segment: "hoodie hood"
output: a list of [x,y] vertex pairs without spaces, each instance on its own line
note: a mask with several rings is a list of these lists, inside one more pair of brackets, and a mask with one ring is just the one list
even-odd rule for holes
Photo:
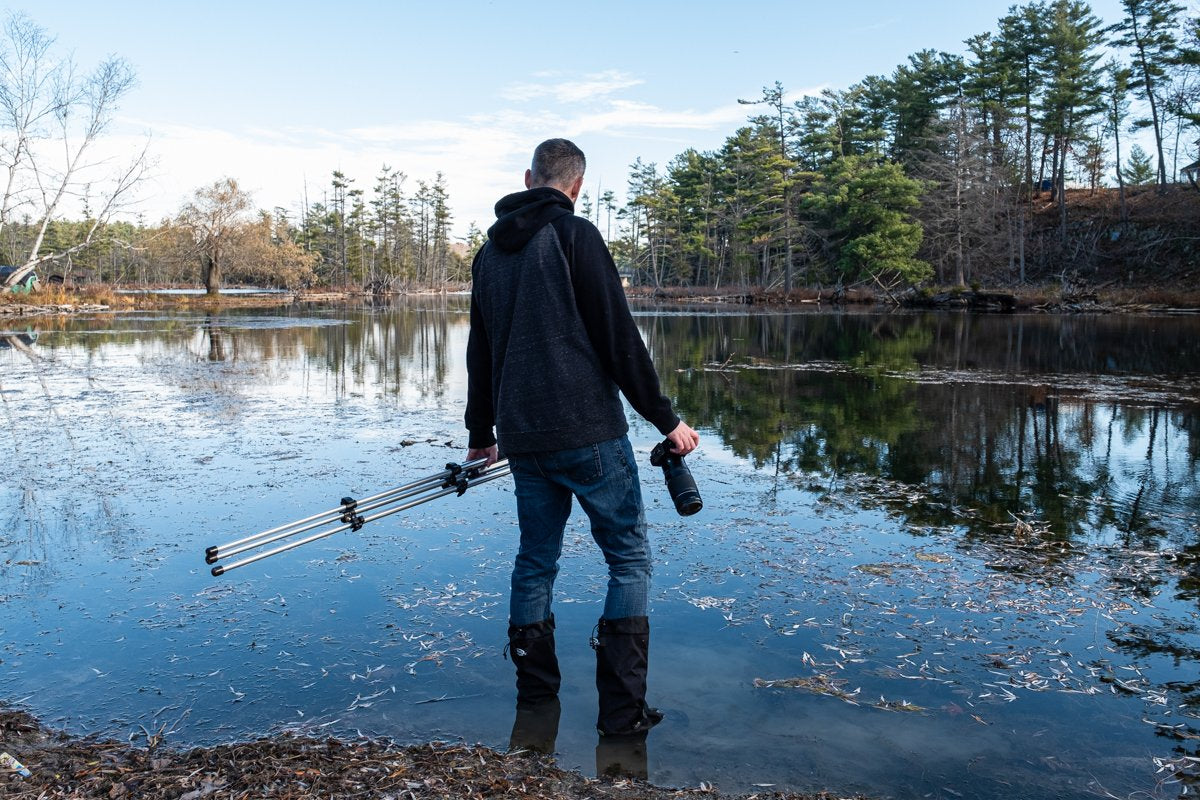
[[520,251],[531,238],[547,224],[560,217],[574,212],[573,203],[563,192],[550,187],[539,187],[505,196],[494,207],[498,219],[488,231],[488,237],[497,247],[506,252]]

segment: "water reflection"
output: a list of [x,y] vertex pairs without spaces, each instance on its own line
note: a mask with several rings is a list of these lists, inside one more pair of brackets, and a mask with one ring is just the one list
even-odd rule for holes
[[596,747],[596,774],[612,778],[632,778],[646,781],[649,777],[648,764],[648,736],[642,735],[630,737],[600,737]]
[[1032,515],[1070,538],[1100,531],[1142,544],[1168,534],[1157,522],[1164,513],[1186,513],[1197,507],[1198,403],[1196,364],[1200,364],[1200,325],[1193,320],[1109,318],[1023,318],[954,316],[784,315],[771,317],[659,317],[650,324],[657,357],[668,366],[666,383],[686,416],[716,430],[727,446],[759,467],[811,476],[874,476],[926,488],[938,503],[904,511],[917,524],[940,525],[952,518],[936,510],[970,508],[977,523],[989,525]]
[[509,743],[509,750],[528,750],[543,754],[553,754],[555,750],[561,716],[561,701],[556,697],[538,702],[518,702]]
[[36,342],[36,334],[31,332],[25,333],[8,333],[0,334],[0,349],[9,349],[22,353],[28,357],[32,358],[36,357],[33,351],[32,347]]
[[[1192,319],[974,317],[965,315],[875,317],[789,315],[773,317],[661,317],[651,323],[659,360],[691,367],[667,378],[684,416],[716,429],[727,446],[762,469],[804,483],[823,482],[826,493],[858,488],[864,501],[886,507],[916,533],[953,526],[962,531],[956,546],[990,552],[988,568],[1019,580],[1071,587],[1085,574],[1103,586],[1103,597],[1136,599],[1152,610],[1160,594],[1195,603],[1200,572],[1197,409],[1200,323]],[[1101,682],[1182,713],[1160,721],[1147,719],[1158,735],[1179,741],[1173,764],[1196,783],[1194,740],[1199,737],[1200,681],[1172,679],[1156,685],[1144,672],[1195,674],[1200,667],[1200,631],[1192,605],[1180,617],[1158,610],[1143,622],[1119,625],[1106,634],[1114,651],[1134,659],[1130,684],[1103,658],[1088,665]],[[1039,662],[1027,652],[1018,659],[995,658],[994,665],[1007,669]]]
[[[0,401],[8,427],[0,452],[11,477],[1,493],[0,646],[12,699],[84,733],[177,722],[179,743],[289,729],[318,734],[361,731],[421,740],[441,735],[556,751],[567,766],[642,775],[669,784],[711,780],[747,792],[754,783],[919,797],[956,787],[980,798],[1112,791],[1123,797],[1169,775],[1194,782],[1200,722],[1200,524],[1198,495],[1200,320],[1180,318],[826,314],[722,315],[644,308],[637,317],[680,414],[703,431],[706,445],[689,461],[707,503],[701,515],[680,521],[656,478],[644,480],[657,553],[655,693],[669,713],[649,748],[612,756],[595,742],[587,642],[603,577],[581,520],[571,523],[561,585],[566,689],[557,715],[513,717],[510,667],[498,657],[512,541],[511,496],[499,485],[249,568],[235,580],[213,582],[201,558],[204,547],[429,473],[463,454],[465,298],[441,297],[384,306],[135,314],[36,321],[27,331],[0,331]],[[633,433],[641,464],[657,433],[635,421]]]

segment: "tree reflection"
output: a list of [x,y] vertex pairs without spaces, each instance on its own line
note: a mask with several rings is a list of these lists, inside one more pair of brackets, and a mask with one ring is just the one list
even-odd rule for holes
[[33,343],[51,359],[61,347],[84,353],[86,362],[103,363],[102,354],[115,346],[135,346],[162,359],[180,358],[180,367],[189,370],[195,360],[224,365],[240,365],[239,379],[270,384],[282,369],[298,365],[311,377],[330,377],[339,395],[370,388],[392,395],[413,389],[424,399],[441,399],[457,356],[452,350],[452,329],[465,324],[466,298],[439,296],[332,309],[292,308],[227,308],[198,315],[185,312],[140,312],[126,315],[83,318],[38,318],[27,334],[0,334],[0,348],[27,353]]
[[[943,624],[961,619],[982,632],[945,663],[968,681],[991,652],[989,638],[1033,652],[1040,644],[1042,666],[1068,661],[1074,688],[1126,691],[1107,681],[1128,665],[1147,671],[1142,696],[1165,691],[1169,704],[1145,706],[1162,736],[1193,737],[1200,690],[1192,678],[1199,655],[1194,605],[1200,601],[1197,482],[1200,429],[1196,412],[1199,321],[944,315],[767,314],[758,316],[678,313],[638,316],[668,394],[714,450],[724,446],[746,462],[731,469],[744,478],[754,469],[777,476],[781,511],[807,510],[807,494],[783,491],[791,486],[847,489],[850,510],[879,503],[905,525],[882,524],[868,545],[897,552],[897,574],[861,596],[885,599],[898,611],[927,610]],[[437,297],[370,307],[250,309],[37,321],[36,361],[0,341],[5,390],[44,379],[44,398],[63,407],[60,426],[45,426],[41,394],[1,393],[17,422],[0,455],[23,465],[40,490],[41,511],[11,494],[5,506],[16,509],[0,538],[27,562],[64,549],[57,542],[140,525],[139,519],[61,514],[51,501],[113,494],[112,452],[122,470],[143,461],[165,482],[156,465],[175,459],[176,478],[216,455],[216,469],[247,469],[246,481],[309,478],[308,470],[282,468],[275,460],[324,442],[325,430],[294,439],[281,456],[270,433],[223,463],[220,448],[253,431],[222,413],[248,399],[257,412],[273,407],[275,390],[288,394],[289,412],[307,414],[310,402],[364,394],[421,408],[462,406],[466,298]],[[720,576],[730,589],[791,610],[798,576],[834,574],[819,551],[802,569],[789,519],[780,514],[745,537],[741,517],[728,523],[739,535],[714,538],[757,562],[765,551],[771,566]],[[74,413],[104,420],[107,447],[52,461],[42,455],[62,450]],[[185,434],[191,426],[229,432],[209,439],[168,439],[167,453],[141,454],[141,432],[166,426]],[[861,639],[908,630],[901,615],[864,615]],[[25,565],[0,568],[0,593],[25,590],[34,572]],[[909,571],[900,560],[936,541],[938,551],[962,550]],[[718,581],[714,550],[695,550],[697,584]],[[387,409],[365,419],[386,437],[397,417]],[[858,557],[857,537],[827,557],[861,577],[838,559]],[[320,420],[338,420],[341,403],[322,404]],[[692,465],[704,487],[704,454]],[[1060,630],[1075,652],[1058,653]],[[70,524],[59,529],[43,523],[62,516]],[[924,643],[944,640],[931,626]],[[247,414],[254,425],[277,417]],[[908,541],[904,528],[928,540]],[[816,627],[797,636],[822,638]],[[924,590],[950,582],[946,593]]]
[[[1120,378],[1150,363],[1173,375],[1188,369],[1195,323],[1146,326],[1141,333],[1126,320],[1103,326],[1099,320],[982,318],[965,316],[782,315],[768,316],[658,316],[646,328],[668,389],[686,419],[716,431],[726,446],[761,469],[768,465],[799,477],[867,476],[924,488],[931,502],[895,506],[915,526],[964,523],[967,538],[1008,535],[1015,521],[1038,521],[1046,535],[1063,542],[1109,544],[1142,548],[1185,548],[1183,526],[1163,525],[1164,515],[1193,516],[1197,503],[1197,428],[1194,409],[1180,396],[1168,407],[1102,399],[1112,391],[1113,371],[1107,366],[1095,375],[1082,372],[1089,364],[1121,365]],[[1075,340],[1079,329],[1112,343],[1107,352]],[[1155,348],[1156,343],[1175,353],[1172,360]]]
[[220,326],[216,315],[210,313],[206,315],[203,328],[208,339],[208,349],[207,360],[211,362],[222,362],[226,360],[225,349],[225,335]]

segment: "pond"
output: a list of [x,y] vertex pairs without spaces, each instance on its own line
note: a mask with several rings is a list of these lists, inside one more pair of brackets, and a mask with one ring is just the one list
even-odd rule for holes
[[[668,393],[703,441],[688,461],[706,502],[700,515],[679,518],[648,455],[657,432],[630,414],[655,554],[650,699],[668,714],[645,748],[647,776],[661,785],[712,783],[729,792],[826,789],[900,798],[1175,797],[1200,780],[1200,318],[1180,316],[992,316],[807,312],[753,314],[642,306],[635,311]],[[512,667],[502,656],[516,513],[509,479],[497,480],[213,578],[204,549],[435,473],[464,457],[466,298],[448,296],[375,307],[294,307],[214,313],[136,313],[0,323],[0,462],[8,468],[0,492],[0,697],[67,731],[193,746],[283,732],[384,736],[401,742],[458,739],[506,748],[515,716]],[[564,683],[555,747],[560,764],[593,775],[610,756],[597,746],[591,632],[603,604],[604,567],[578,510],[570,520],[555,604]]]

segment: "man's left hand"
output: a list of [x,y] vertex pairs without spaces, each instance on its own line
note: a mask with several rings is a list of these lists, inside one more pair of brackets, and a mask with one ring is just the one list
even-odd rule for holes
[[466,461],[471,461],[483,458],[487,459],[484,468],[489,467],[498,460],[498,445],[493,445],[486,448],[469,448],[466,457]]

